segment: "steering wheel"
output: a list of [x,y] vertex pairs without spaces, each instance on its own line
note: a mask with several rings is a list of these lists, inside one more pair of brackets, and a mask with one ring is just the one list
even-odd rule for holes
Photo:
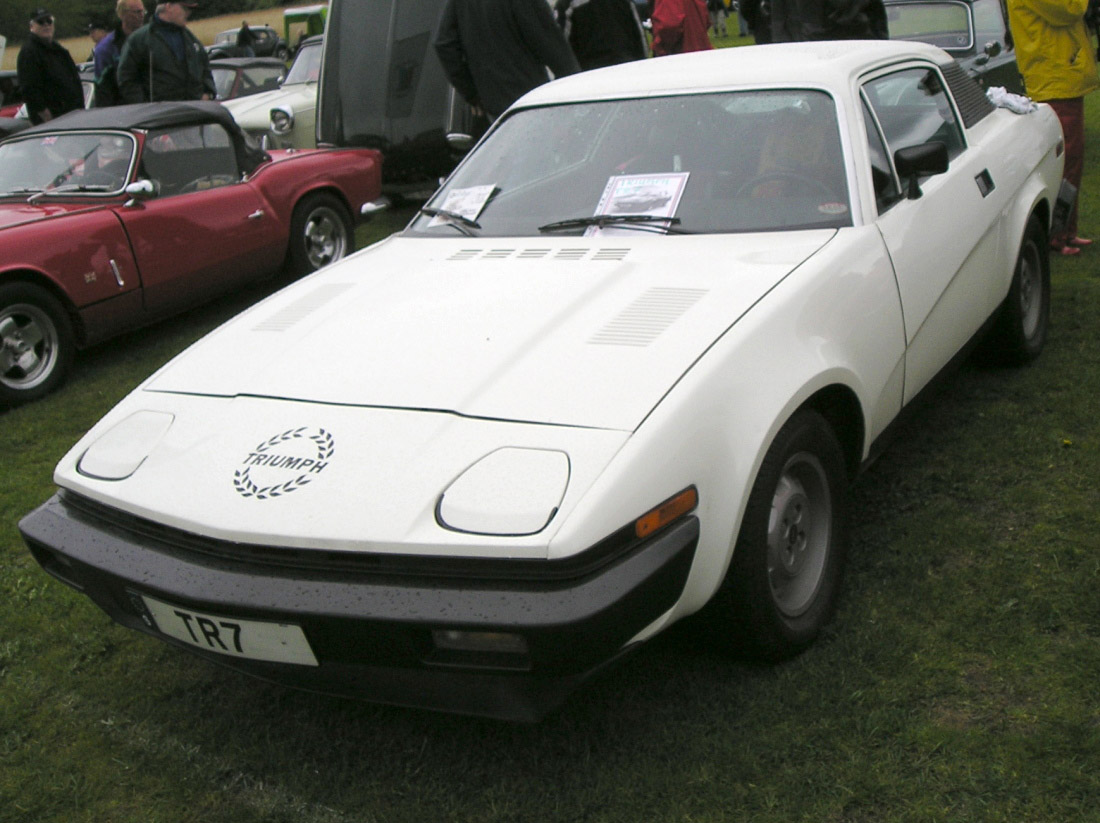
[[753,189],[765,182],[788,182],[793,183],[801,189],[809,188],[826,199],[832,199],[834,195],[827,185],[816,178],[793,172],[778,169],[761,173],[751,178],[740,187],[736,193],[737,197],[751,196]]
[[83,174],[82,183],[89,186],[109,186],[113,189],[121,188],[121,177],[106,171],[99,170]]

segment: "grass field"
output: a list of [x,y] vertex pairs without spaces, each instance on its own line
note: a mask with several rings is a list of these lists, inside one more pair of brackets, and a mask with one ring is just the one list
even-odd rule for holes
[[[84,353],[68,386],[44,401],[0,415],[0,784],[1,823],[423,823],[427,821],[616,821],[878,823],[882,821],[1100,821],[1100,426],[1100,251],[1095,246],[1076,259],[1053,261],[1053,323],[1048,348],[1034,366],[1018,371],[965,366],[855,486],[850,570],[837,618],[815,648],[781,667],[760,667],[716,657],[695,644],[690,625],[656,640],[538,726],[518,726],[374,706],[289,691],[233,674],[113,624],[87,600],[42,573],[19,541],[15,521],[52,494],[51,467],[79,436],[134,385],[188,343],[263,294],[257,289]],[[1088,101],[1088,154],[1081,233],[1100,236],[1100,94]],[[401,226],[406,210],[360,233],[364,242]]]

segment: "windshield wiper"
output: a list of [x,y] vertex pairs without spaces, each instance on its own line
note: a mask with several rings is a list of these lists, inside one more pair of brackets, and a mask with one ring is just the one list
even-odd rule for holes
[[449,224],[454,226],[468,236],[475,236],[471,229],[480,230],[482,227],[477,221],[456,212],[432,207],[424,206],[419,209],[419,213],[432,217],[443,217],[451,221]]
[[619,226],[645,231],[669,233],[685,233],[681,231],[673,231],[671,227],[680,223],[680,218],[641,214],[627,215],[619,215],[602,214],[585,217],[567,219],[549,223],[538,227],[538,231],[545,233],[595,226],[601,228]]

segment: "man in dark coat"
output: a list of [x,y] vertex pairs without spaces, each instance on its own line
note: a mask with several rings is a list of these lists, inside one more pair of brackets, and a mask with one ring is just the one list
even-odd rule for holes
[[180,100],[214,100],[216,91],[205,48],[186,26],[191,10],[198,6],[191,0],[158,3],[150,23],[140,28],[127,38],[121,54],[117,73],[120,96],[125,103]]
[[582,71],[645,58],[649,52],[644,31],[633,0],[557,0],[554,11]]
[[69,111],[82,108],[84,103],[82,86],[77,68],[69,52],[54,39],[54,17],[47,9],[37,8],[30,13],[30,37],[18,54],[17,63],[18,82],[21,87],[30,120],[35,124],[43,123]]
[[446,0],[434,45],[437,55],[452,85],[476,111],[495,119],[519,97],[548,80],[547,67],[557,77],[576,73],[580,67],[545,0]]

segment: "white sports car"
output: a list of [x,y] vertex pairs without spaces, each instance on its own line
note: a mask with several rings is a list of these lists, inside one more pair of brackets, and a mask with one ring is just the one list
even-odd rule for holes
[[512,718],[538,718],[595,671],[682,618],[707,608],[716,642],[774,660],[798,653],[813,641],[834,610],[843,569],[846,486],[911,400],[979,336],[990,354],[1021,363],[1036,358],[1046,339],[1049,305],[1048,236],[1062,172],[1061,129],[1047,106],[1024,115],[993,107],[947,53],[922,44],[849,42],[751,47],[656,59],[565,78],[530,92],[499,121],[404,232],[316,273],[246,311],[164,366],[99,422],[56,467],[57,495],[21,522],[24,537],[44,569],[88,595],[117,621],[269,681],[392,703]]

